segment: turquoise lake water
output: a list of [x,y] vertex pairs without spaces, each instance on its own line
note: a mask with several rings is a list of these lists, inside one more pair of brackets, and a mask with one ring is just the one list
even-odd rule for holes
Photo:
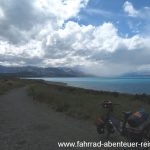
[[97,90],[108,91],[119,92],[124,93],[141,94],[145,93],[146,94],[150,94],[150,78],[108,78],[90,77],[57,77],[55,78],[31,78],[34,79],[42,79],[46,81],[50,81],[59,82],[67,83],[67,85],[71,86],[84,88],[89,89]]

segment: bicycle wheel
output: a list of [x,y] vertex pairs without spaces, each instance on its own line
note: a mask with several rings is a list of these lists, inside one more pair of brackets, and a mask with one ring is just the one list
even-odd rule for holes
[[98,134],[104,134],[104,126],[98,125],[97,126],[97,130]]
[[111,134],[112,134],[116,131],[115,130],[112,123],[110,122],[109,121],[106,125],[106,138],[109,139]]

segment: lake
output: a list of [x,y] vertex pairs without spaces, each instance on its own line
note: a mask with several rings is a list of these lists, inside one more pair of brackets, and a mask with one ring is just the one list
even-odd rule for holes
[[39,78],[31,78],[34,79],[42,79],[46,81],[50,81],[67,83],[67,85],[77,87],[81,87],[81,88],[97,90],[108,91],[118,92],[125,93],[137,94],[141,94],[145,93],[146,94],[150,94],[150,78],[114,78],[108,78],[90,77],[54,77],[46,78],[43,77]]

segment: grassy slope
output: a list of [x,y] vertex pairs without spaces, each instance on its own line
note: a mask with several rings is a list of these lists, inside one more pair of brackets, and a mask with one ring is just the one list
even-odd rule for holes
[[39,80],[40,81],[30,80],[25,80],[14,77],[9,78],[11,77],[1,77],[0,75],[0,95],[4,94],[8,91],[12,89],[17,88],[28,85],[32,84],[36,82],[37,83],[42,82]]
[[115,107],[115,113],[120,117],[122,116],[121,112],[125,110],[126,111],[130,110],[133,111],[137,110],[140,107],[144,107],[150,114],[150,96],[144,95],[137,95],[121,94],[114,92],[98,92],[90,90],[86,90],[78,88],[66,87],[59,85],[46,84],[41,82],[42,83],[34,83],[29,89],[29,94],[34,97],[35,100],[49,104],[49,105],[57,111],[66,113],[68,115],[79,118],[88,119],[95,119],[98,115],[103,113],[103,108],[102,110],[100,104],[105,100],[111,100],[112,102],[120,104],[120,105]]
[[114,92],[98,92],[90,90],[86,90],[78,88],[66,87],[61,85],[57,85],[47,84],[41,81],[29,80],[23,80],[15,78],[0,78],[0,95],[1,95],[14,88],[21,87],[21,86],[30,85],[29,88],[29,94],[34,97],[35,101],[43,102],[48,104],[54,109],[57,111],[66,113],[68,115],[79,118],[86,119],[95,119],[98,115],[103,113],[104,110],[101,108],[100,104],[105,100],[111,100],[112,102],[120,104],[120,105],[115,107],[115,113],[120,117],[122,117],[121,112],[125,110],[126,111],[130,110],[133,111],[137,110],[140,107],[144,107],[150,114],[150,96],[144,95],[135,95],[121,94]]
[[16,78],[5,78],[7,77],[3,78],[5,77],[2,78],[1,76],[0,81],[0,95],[1,95],[14,88],[20,87],[24,85],[24,82],[23,81]]

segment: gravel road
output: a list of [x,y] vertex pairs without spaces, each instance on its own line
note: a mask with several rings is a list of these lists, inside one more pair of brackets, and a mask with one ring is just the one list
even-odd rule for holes
[[[56,150],[63,149],[58,147],[58,142],[66,141],[64,142],[73,141],[93,141],[97,142],[103,139],[101,136],[97,135],[95,127],[92,123],[81,120],[75,119],[67,116],[62,113],[56,112],[50,109],[50,107],[44,104],[35,103],[27,94],[26,88],[24,86],[23,88],[15,89],[0,97],[0,150]],[[76,148],[77,149],[86,149],[84,148]],[[101,147],[97,149],[102,149]],[[63,148],[66,150],[67,148]],[[71,148],[74,150],[75,148]]]

